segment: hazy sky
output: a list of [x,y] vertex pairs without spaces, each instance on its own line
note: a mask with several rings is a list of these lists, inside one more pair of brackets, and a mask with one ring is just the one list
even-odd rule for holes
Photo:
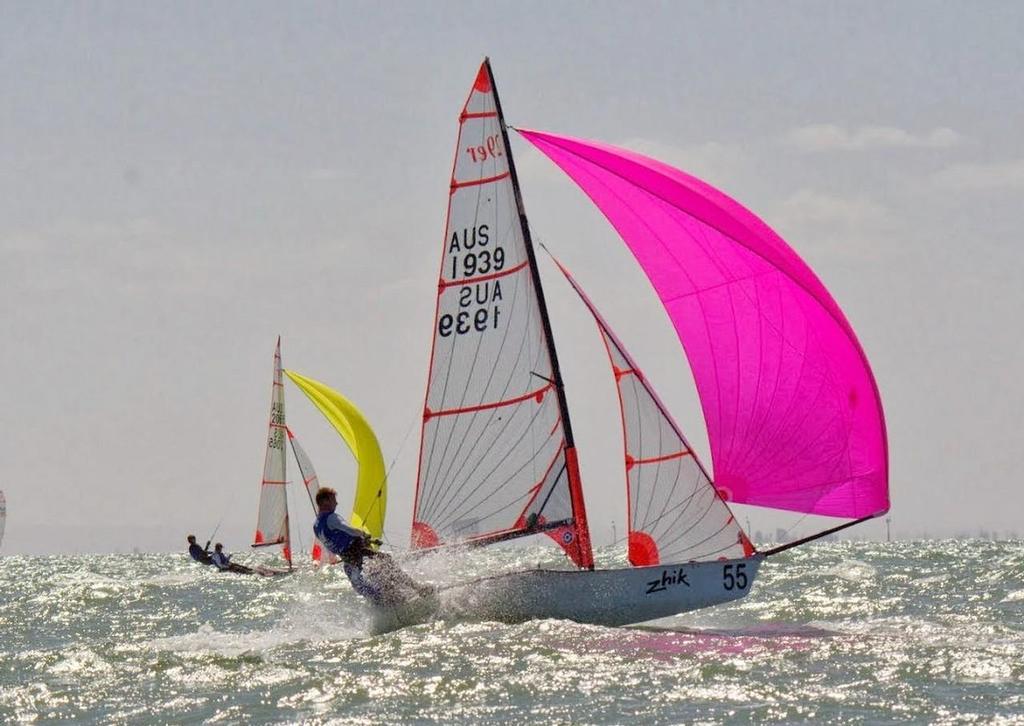
[[[0,373],[5,383],[0,483],[9,504],[4,553],[179,549],[188,530],[205,538],[224,517],[218,536],[231,549],[244,550],[252,536],[265,441],[274,340],[282,334],[284,364],[338,387],[363,408],[377,430],[392,472],[388,533],[397,546],[407,542],[440,249],[458,114],[483,55],[490,55],[509,123],[626,145],[701,176],[743,202],[778,230],[818,273],[856,329],[878,380],[888,421],[894,532],[902,536],[1024,530],[1020,469],[1024,290],[1021,202],[1024,182],[1024,7],[1018,3],[519,3],[0,3]],[[707,446],[690,374],[667,319],[624,245],[570,181],[518,138],[513,141],[532,229],[567,263],[623,338],[706,459]],[[596,329],[550,264],[543,267],[597,541],[624,527],[624,502],[616,394]],[[354,466],[339,440],[294,388],[288,387],[288,417],[326,481],[349,493]],[[294,513],[308,543],[310,512]],[[885,525],[872,522],[861,533],[877,537]]]

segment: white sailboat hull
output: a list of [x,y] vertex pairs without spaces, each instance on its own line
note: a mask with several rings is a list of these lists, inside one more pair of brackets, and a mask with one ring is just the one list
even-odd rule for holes
[[566,619],[582,623],[615,626],[644,622],[739,599],[749,592],[763,558],[761,554],[749,558],[593,571],[532,570],[499,575],[445,588],[432,598],[420,598],[396,609],[378,610],[375,614],[374,631],[381,632],[431,620],[490,620],[509,623],[517,623],[535,619]]

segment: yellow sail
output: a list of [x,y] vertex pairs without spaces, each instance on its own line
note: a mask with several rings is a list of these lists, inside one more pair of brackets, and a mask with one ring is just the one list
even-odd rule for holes
[[287,369],[286,374],[313,403],[342,437],[358,463],[358,474],[353,508],[349,520],[353,526],[366,530],[375,540],[382,537],[386,507],[386,473],[382,453],[376,436],[365,418],[355,405],[341,394],[322,383]]

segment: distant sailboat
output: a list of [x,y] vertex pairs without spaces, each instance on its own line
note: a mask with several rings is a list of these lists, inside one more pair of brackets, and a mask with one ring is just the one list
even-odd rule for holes
[[[287,490],[287,461],[285,441],[290,442],[314,515],[316,511],[314,500],[315,492],[318,486],[318,478],[311,461],[286,423],[280,336],[275,347],[271,405],[263,477],[261,482],[256,531],[252,548],[279,546],[290,570],[293,565]],[[320,547],[314,542],[311,554],[314,561],[321,559]]]
[[[575,571],[534,570],[491,577],[453,588],[455,596],[471,602],[474,616],[509,621],[551,617],[611,625],[641,622],[746,596],[765,557],[884,513],[889,509],[886,440],[880,399],[868,363],[847,320],[816,276],[782,239],[741,205],[705,183],[648,157],[607,145],[520,129],[519,133],[573,178],[617,229],[653,285],[689,359],[707,425],[715,477],[706,470],[629,353],[575,281],[562,269],[596,320],[610,358],[622,410],[629,569],[595,570],[568,404],[508,137],[489,62],[484,60],[461,113],[437,293],[433,345],[424,410],[411,539],[414,549],[491,544],[533,534],[549,535],[579,569]],[[731,502],[851,519],[822,533],[766,551],[758,551],[729,508]]]

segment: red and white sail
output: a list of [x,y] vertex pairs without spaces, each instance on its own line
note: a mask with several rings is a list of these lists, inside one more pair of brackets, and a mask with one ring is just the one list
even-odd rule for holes
[[424,411],[412,539],[413,546],[420,548],[461,541],[481,543],[544,531],[555,538],[579,567],[593,567],[576,459],[536,268],[489,63],[484,61],[460,115],[458,140],[450,185],[448,219],[443,240],[432,353]]
[[261,487],[256,529],[253,546],[282,545],[284,558],[291,564],[291,550],[289,538],[289,522],[286,492],[287,476],[286,453],[286,428],[283,380],[280,347],[280,338],[278,338],[274,358],[274,371],[265,463]]
[[555,262],[593,316],[601,332],[610,360],[619,396],[623,430],[627,486],[628,556],[631,564],[638,566],[747,557],[755,553],[752,544],[715,488],[692,448],[629,353],[578,283],[561,263]]

